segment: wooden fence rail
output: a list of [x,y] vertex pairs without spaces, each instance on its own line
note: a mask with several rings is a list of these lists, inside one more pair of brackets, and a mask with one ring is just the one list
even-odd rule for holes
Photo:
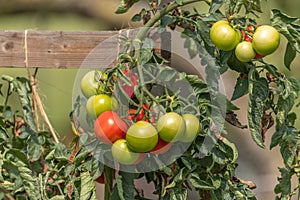
[[[84,60],[91,51],[105,40],[108,40],[102,47],[101,45],[102,51],[97,51],[96,58],[106,58],[110,52],[117,53],[117,43],[111,42],[107,39],[118,36],[118,34],[125,34],[126,30],[121,32],[119,31],[38,31],[32,30],[27,32],[27,37],[26,35],[27,43],[28,61],[29,67],[50,68],[79,68]],[[0,67],[25,67],[25,31],[0,31]],[[98,60],[94,61],[98,63]]]

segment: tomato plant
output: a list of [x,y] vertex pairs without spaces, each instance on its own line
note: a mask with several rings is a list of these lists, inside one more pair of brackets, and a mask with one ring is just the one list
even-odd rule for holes
[[124,139],[126,136],[126,132],[128,128],[128,125],[120,118],[118,114],[112,111],[106,111],[99,115],[94,124],[94,131],[96,135],[99,139],[101,141],[104,143],[108,143],[109,144],[113,143],[117,140],[120,139]]
[[[3,99],[0,106],[0,199],[97,199],[94,181],[104,173],[105,179],[105,200],[114,199],[149,199],[142,190],[135,188],[135,179],[144,178],[149,184],[153,184],[155,199],[187,199],[190,189],[196,193],[196,199],[222,199],[226,200],[239,199],[258,199],[252,191],[256,187],[253,182],[237,177],[238,148],[227,139],[225,121],[236,128],[247,129],[257,147],[266,148],[266,141],[270,141],[270,149],[279,147],[283,162],[279,169],[278,182],[274,189],[275,199],[292,199],[295,194],[300,191],[299,174],[300,164],[299,149],[299,130],[296,125],[299,85],[295,78],[281,72],[281,67],[266,61],[263,56],[273,53],[280,44],[280,37],[285,37],[287,42],[286,50],[282,57],[283,63],[290,71],[294,59],[300,50],[299,38],[300,32],[296,17],[292,17],[275,8],[271,10],[269,25],[258,25],[259,17],[270,11],[262,9],[261,0],[222,0],[218,1],[178,0],[169,2],[149,0],[144,8],[131,19],[135,21],[142,21],[145,26],[133,37],[118,34],[118,57],[103,73],[108,77],[102,77],[91,73],[86,79],[89,90],[82,89],[82,93],[89,99],[78,97],[70,117],[78,134],[68,146],[57,140],[48,121],[38,122],[35,105],[36,89],[31,79],[2,76],[4,84],[0,83],[0,94]],[[156,36],[164,32],[164,28],[170,33],[178,30],[190,57],[187,60],[199,57],[201,61],[195,68],[205,68],[205,82],[198,75],[175,71],[172,67],[172,62],[156,49]],[[220,80],[223,74],[235,71],[236,83],[225,85],[233,90],[232,97],[228,99],[221,91]],[[87,113],[95,118],[94,133],[84,129],[80,125],[82,118],[81,106],[86,106]],[[234,101],[242,97],[246,98],[247,114],[248,125],[243,125],[239,120],[241,116]],[[121,0],[117,13],[126,13],[139,0]],[[11,107],[9,99],[16,95],[21,105],[18,111]],[[188,9],[185,5],[196,3],[206,5],[200,8]],[[134,109],[134,124],[128,129],[127,121],[133,119],[129,109]],[[43,123],[49,130],[39,127]],[[159,26],[159,31],[150,29]],[[102,100],[108,102],[100,106]],[[87,124],[92,120],[87,116]],[[150,109],[143,105],[149,105]]]

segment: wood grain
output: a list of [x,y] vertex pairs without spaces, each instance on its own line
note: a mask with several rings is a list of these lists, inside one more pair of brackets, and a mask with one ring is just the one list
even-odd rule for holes
[[[118,39],[121,34],[131,37],[135,35],[135,33],[127,30],[119,31],[33,31],[27,31],[27,39],[28,61],[29,67],[50,68],[72,68],[89,67],[108,66],[115,60],[120,48],[118,45]],[[25,31],[0,31],[0,67],[25,67],[25,52],[24,45]]]

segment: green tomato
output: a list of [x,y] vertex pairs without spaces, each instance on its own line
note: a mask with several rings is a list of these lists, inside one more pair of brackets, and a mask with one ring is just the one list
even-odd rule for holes
[[186,127],[184,119],[178,114],[174,112],[169,112],[159,118],[156,124],[159,135],[161,139],[167,142],[175,142],[179,140],[179,138],[181,138],[185,131]]
[[144,152],[149,152],[153,149],[154,149],[158,142],[158,133],[154,126],[149,123],[150,122],[143,121],[139,121],[132,125],[131,125],[127,131],[126,136],[126,141],[127,139],[128,146],[132,151],[141,153]]
[[230,26],[229,22],[222,20],[220,20],[213,25],[210,31],[210,37],[213,43],[220,49],[224,51],[229,51],[233,50],[240,41],[241,39],[241,34],[239,31],[235,30]]
[[184,114],[182,116],[185,122],[186,128],[185,132],[179,140],[182,142],[192,142],[196,137],[199,134],[200,130],[200,123],[198,119],[195,115],[191,114]]
[[273,53],[278,47],[280,43],[280,35],[278,31],[274,28],[271,26],[267,25],[264,25],[260,26],[255,30],[252,41],[252,44],[255,51],[262,56],[265,56]]
[[140,157],[140,153],[136,153],[131,151],[128,147],[127,141],[124,139],[119,139],[113,143],[111,151],[113,156],[114,160],[122,164],[126,165],[130,165],[134,164],[138,161]]
[[97,118],[100,114],[106,111],[110,111],[110,110],[114,111],[118,109],[118,104],[117,100],[113,97],[103,94],[98,94],[100,95],[94,95],[89,98],[86,104],[86,109],[89,116],[93,118]]
[[98,90],[103,90],[103,85],[97,81],[96,80],[96,76],[99,76],[105,79],[107,79],[107,74],[104,74],[100,71],[89,71],[89,72],[85,74],[83,78],[81,80],[81,85],[80,85],[82,93],[86,98],[88,98],[94,95],[96,95]]
[[243,41],[237,45],[235,50],[235,54],[238,60],[242,62],[249,62],[253,59],[255,58],[256,54],[252,46],[252,43],[248,41]]

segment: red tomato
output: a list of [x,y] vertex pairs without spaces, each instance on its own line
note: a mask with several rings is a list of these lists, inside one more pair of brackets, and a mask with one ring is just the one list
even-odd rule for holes
[[[129,116],[128,114],[127,119],[132,120],[130,121],[134,121],[135,115],[137,111],[136,109],[129,109]],[[140,109],[140,110],[136,117],[136,122],[139,121],[143,120],[144,119],[144,115],[145,115],[144,109]]]
[[171,148],[172,144],[173,143],[167,142],[166,142],[159,137],[158,140],[158,142],[154,149],[150,151],[152,152],[149,153],[158,154],[163,154],[169,150]]
[[110,144],[115,142],[117,140],[126,138],[126,134],[128,127],[128,126],[119,116],[116,112],[110,111],[106,111],[99,115],[94,124],[94,131],[97,137],[104,143]]
[[149,109],[149,106],[146,104],[143,105],[144,108],[140,109],[139,113],[136,114],[137,111],[136,109],[129,109],[128,113],[130,114],[127,117],[127,119],[132,121],[133,123],[134,121],[135,115],[136,115],[136,121],[134,122],[142,121],[150,122],[149,117],[145,117],[145,113],[146,111],[144,110],[148,110],[148,111],[151,116],[151,123],[155,123],[156,119],[155,114],[153,109]]
[[265,57],[259,54],[257,52],[254,58],[255,59],[259,59]]

